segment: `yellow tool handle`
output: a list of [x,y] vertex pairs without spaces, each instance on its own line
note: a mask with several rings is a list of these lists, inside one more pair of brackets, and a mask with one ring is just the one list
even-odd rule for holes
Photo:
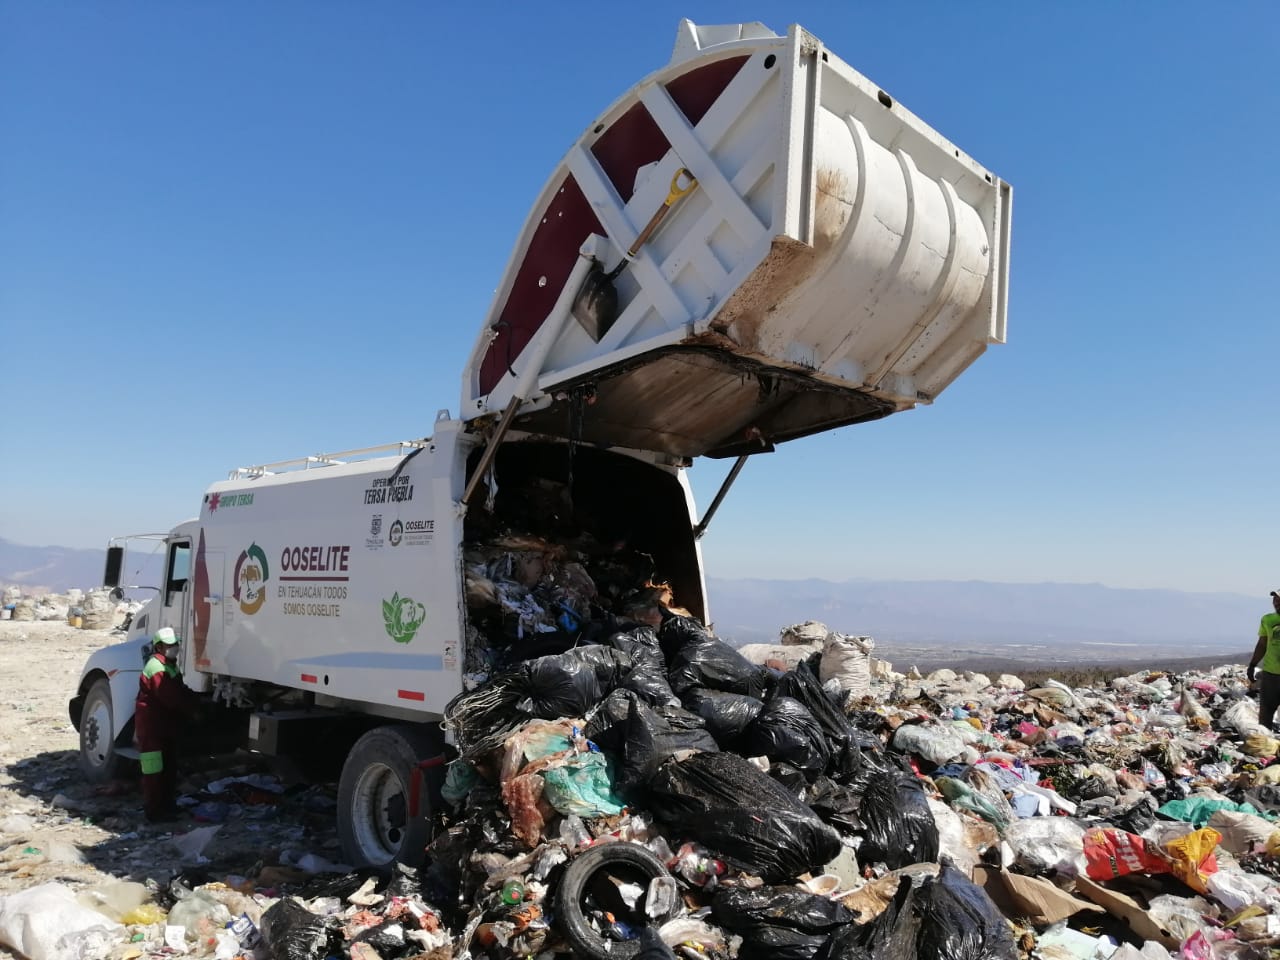
[[[642,230],[627,252],[624,262],[631,260],[657,228],[675,202],[690,193],[697,185],[697,180],[688,169],[681,167],[674,173],[667,197]],[[687,183],[681,187],[681,178],[687,178]]]

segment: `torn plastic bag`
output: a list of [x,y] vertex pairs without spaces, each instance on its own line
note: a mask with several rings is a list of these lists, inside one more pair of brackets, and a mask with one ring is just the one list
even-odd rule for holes
[[542,770],[543,796],[558,813],[589,818],[615,815],[625,810],[625,804],[614,792],[614,775],[612,766],[602,753],[589,752],[577,755],[560,765]]
[[677,696],[694,687],[704,687],[725,692],[738,693],[760,698],[770,689],[771,676],[767,669],[751,663],[732,647],[709,634],[696,621],[678,617],[667,621],[658,633],[668,665],[668,679]]
[[684,706],[705,721],[707,729],[724,750],[735,745],[743,733],[764,707],[763,701],[747,695],[728,693],[700,688],[694,688],[685,692],[683,699]]
[[938,831],[921,781],[911,772],[891,765],[876,766],[869,763],[855,787],[865,784],[857,815],[865,831],[863,843],[859,850],[859,860],[864,864],[884,863],[891,869],[937,860],[939,847]]
[[576,648],[561,654],[539,657],[521,665],[519,688],[525,697],[519,703],[519,709],[527,715],[547,719],[581,716],[594,706],[617,685],[619,677],[631,669],[631,660],[619,651],[598,644]]
[[715,740],[705,728],[682,728],[675,726],[665,717],[634,697],[630,703],[625,729],[622,769],[616,781],[619,790],[628,791],[643,788],[657,772],[661,764],[670,757],[683,755],[687,752],[717,752],[719,748]]
[[815,780],[825,769],[831,756],[822,729],[803,703],[790,697],[776,695],[766,703],[761,711],[744,732],[741,752],[748,756],[767,756],[771,761],[788,763],[802,771],[808,780]]
[[671,829],[668,836],[694,840],[711,849],[732,866],[759,876],[769,882],[783,882],[807,871],[820,872],[820,868],[835,858],[842,848],[839,835],[791,793],[738,754],[701,753],[679,762],[664,763],[649,785],[650,810]]
[[753,890],[738,888],[723,888],[716,893],[711,904],[711,918],[718,925],[743,937],[737,960],[810,960],[824,947],[831,933],[854,922],[855,916],[840,903],[796,888],[764,887]]
[[278,901],[263,914],[259,927],[263,945],[275,960],[322,960],[332,951],[336,952],[341,941],[340,934],[332,921],[311,913],[298,899],[290,897]]
[[925,876],[917,887],[912,877],[903,877],[892,903],[869,925],[847,928],[833,937],[823,960],[1014,960],[1018,955],[1009,927],[988,895],[947,861],[936,878]]

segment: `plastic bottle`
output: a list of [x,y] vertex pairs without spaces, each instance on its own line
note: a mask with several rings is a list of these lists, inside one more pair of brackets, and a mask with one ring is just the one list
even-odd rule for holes
[[521,903],[525,897],[526,889],[525,885],[521,879],[513,877],[506,880],[501,889],[501,899],[504,904],[511,905],[515,905]]

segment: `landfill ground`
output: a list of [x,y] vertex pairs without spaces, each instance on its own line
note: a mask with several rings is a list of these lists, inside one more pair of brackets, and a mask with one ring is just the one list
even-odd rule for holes
[[[193,886],[202,880],[235,876],[294,876],[281,862],[311,854],[340,860],[334,825],[332,789],[296,787],[278,799],[265,794],[243,798],[253,801],[233,807],[200,855],[205,864],[179,850],[174,839],[209,825],[189,815],[171,824],[151,825],[143,817],[137,779],[126,779],[101,787],[84,782],[77,768],[78,735],[69,720],[67,704],[88,654],[121,637],[108,630],[77,629],[61,621],[0,622],[0,688],[6,691],[0,728],[0,896],[54,881],[78,892],[93,891],[116,879],[165,886],[172,877],[185,875]],[[276,771],[248,754],[214,758],[191,758],[184,762],[179,792],[195,799],[209,784],[228,777],[257,774],[273,777]],[[16,955],[0,946],[0,957]]]
[[[445,789],[451,827],[432,844],[433,874],[378,877],[341,867],[333,785],[309,786],[247,754],[185,760],[179,790],[188,811],[173,824],[147,824],[136,780],[96,786],[82,780],[66,704],[86,657],[120,635],[49,621],[0,621],[0,678],[10,715],[0,727],[0,925],[13,942],[35,944],[27,960],[141,960],[182,955],[217,960],[432,960],[526,957],[855,960],[915,955],[948,960],[1258,960],[1280,956],[1280,742],[1262,729],[1240,665],[1176,672],[1153,669],[1073,688],[1052,681],[1029,690],[1016,675],[872,670],[860,641],[807,623],[825,637],[807,659],[769,655],[760,667],[721,647],[693,621],[679,618],[612,638],[613,650],[659,639],[672,651],[669,678],[696,669],[700,682],[757,681],[772,689],[752,695],[695,688],[683,700],[702,707],[707,727],[677,706],[645,706],[635,693],[666,681],[635,668],[605,701],[570,690],[558,672],[608,652],[597,645],[542,659],[541,711],[494,736],[492,684],[468,696],[481,722],[465,729]],[[614,865],[572,881],[583,884],[578,939],[592,949],[572,952],[555,920],[573,867],[592,858]],[[836,655],[849,687],[818,686],[818,662]],[[40,930],[83,910],[76,933],[59,942]],[[712,651],[721,661],[714,676],[688,650]],[[621,847],[635,854],[631,868],[616,859]]]

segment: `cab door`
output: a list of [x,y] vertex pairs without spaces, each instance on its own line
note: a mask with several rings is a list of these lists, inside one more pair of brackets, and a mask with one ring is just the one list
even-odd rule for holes
[[[191,635],[191,577],[192,545],[189,537],[171,539],[168,544],[160,596],[159,622],[155,625],[157,629],[161,627],[171,627],[181,640],[186,641]],[[184,643],[184,656],[188,644]]]

